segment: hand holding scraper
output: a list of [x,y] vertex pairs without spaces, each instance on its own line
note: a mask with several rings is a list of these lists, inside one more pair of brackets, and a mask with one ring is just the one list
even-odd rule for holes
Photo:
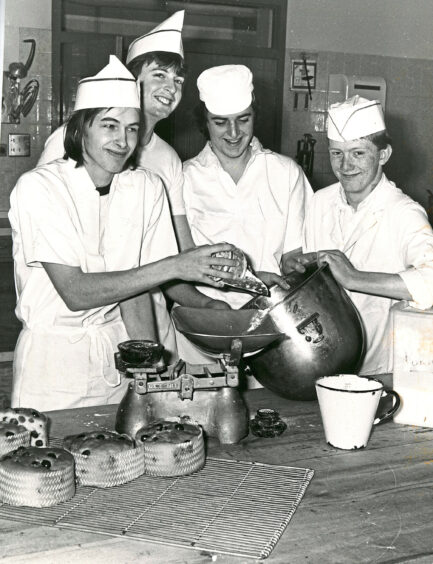
[[[215,269],[224,271],[232,274],[232,278],[223,280],[224,284],[229,287],[245,292],[260,295],[269,296],[269,289],[253,272],[252,268],[249,264],[245,254],[242,250],[235,248],[234,250],[226,251],[222,251],[214,254],[215,257],[222,257],[232,259],[236,259],[239,263],[235,266],[214,266]],[[222,280],[215,276],[214,280]]]

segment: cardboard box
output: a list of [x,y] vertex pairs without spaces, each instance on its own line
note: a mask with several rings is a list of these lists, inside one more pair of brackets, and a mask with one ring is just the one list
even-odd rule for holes
[[406,305],[406,302],[400,302],[392,307],[393,325],[393,339],[394,343],[393,352],[394,365],[393,374],[393,388],[401,396],[401,406],[394,416],[394,422],[433,428],[433,308],[426,310],[418,310]]

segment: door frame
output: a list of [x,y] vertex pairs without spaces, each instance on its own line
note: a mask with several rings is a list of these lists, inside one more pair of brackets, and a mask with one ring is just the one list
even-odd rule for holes
[[[203,39],[183,39],[185,52],[206,53],[233,55],[233,45],[236,45],[236,55],[250,58],[256,56],[262,58],[269,58],[276,61],[277,79],[280,84],[284,85],[285,50],[286,38],[287,0],[208,0],[211,4],[270,9],[274,9],[274,21],[272,43],[272,48],[262,48],[245,46],[238,44],[234,41],[228,42],[221,42]],[[53,43],[52,58],[52,130],[56,129],[63,121],[62,108],[62,52],[63,44],[79,41],[89,36],[88,32],[66,32],[62,30],[63,2],[55,1],[52,6],[52,39]],[[283,88],[278,88],[276,95],[275,143],[277,151],[281,149],[282,120],[283,112]],[[159,2],[172,12],[176,9],[188,8],[189,0],[176,0],[176,2]],[[124,45],[126,41],[131,41],[129,37],[116,36],[116,54],[121,60]],[[96,0],[95,5],[103,2]],[[92,4],[92,0],[88,0],[88,4]]]

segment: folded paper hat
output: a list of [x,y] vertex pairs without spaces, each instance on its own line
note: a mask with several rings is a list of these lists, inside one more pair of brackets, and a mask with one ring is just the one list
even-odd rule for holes
[[181,10],[176,12],[148,33],[134,40],[129,46],[125,64],[129,64],[132,60],[141,55],[151,52],[157,51],[170,52],[179,54],[183,59],[184,55],[181,34],[183,26],[184,16],[185,11]]
[[250,106],[252,101],[253,81],[253,77],[249,68],[243,65],[222,65],[207,69],[201,73],[197,80],[197,84],[200,98],[204,103],[209,112],[219,115],[228,115],[240,112],[244,110]]
[[327,138],[342,142],[357,139],[386,129],[382,108],[380,102],[376,100],[368,100],[357,95],[341,103],[331,105],[328,112]]
[[104,67],[99,73],[92,77],[85,78],[80,81],[78,86],[74,111],[91,108],[127,107],[140,108],[140,98],[138,86],[134,77],[115,55],[110,55],[109,64]]

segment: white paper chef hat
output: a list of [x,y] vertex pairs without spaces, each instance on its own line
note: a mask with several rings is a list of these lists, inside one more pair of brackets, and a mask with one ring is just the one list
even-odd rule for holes
[[249,107],[252,101],[253,81],[253,77],[249,68],[243,65],[222,65],[207,69],[201,73],[197,80],[197,84],[200,98],[211,113],[221,115],[228,115],[240,112]]
[[126,64],[128,64],[137,57],[143,54],[156,51],[170,52],[179,54],[183,59],[184,55],[181,34],[183,26],[184,16],[185,11],[181,10],[176,12],[148,33],[134,40],[129,46],[126,60]]
[[382,108],[380,102],[376,100],[368,100],[357,95],[341,103],[331,105],[328,111],[328,116],[327,135],[329,139],[340,141],[347,141],[357,139],[386,129]]
[[90,108],[127,107],[140,108],[140,98],[138,86],[134,77],[115,55],[110,55],[109,62],[99,73],[92,77],[85,78],[80,81],[78,86],[74,111]]

